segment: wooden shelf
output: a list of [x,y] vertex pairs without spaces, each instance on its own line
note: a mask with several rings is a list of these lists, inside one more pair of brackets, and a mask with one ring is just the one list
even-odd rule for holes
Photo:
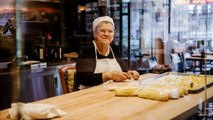
[[24,2],[23,6],[27,6],[29,9],[29,7],[32,8],[37,8],[50,7],[60,9],[60,6],[61,2],[53,2],[49,1],[35,0],[29,0],[25,2]]
[[28,2],[39,2],[52,3],[60,3],[62,1],[58,0],[25,0]]
[[56,24],[56,22],[52,22],[44,21],[22,21],[22,23],[33,24]]

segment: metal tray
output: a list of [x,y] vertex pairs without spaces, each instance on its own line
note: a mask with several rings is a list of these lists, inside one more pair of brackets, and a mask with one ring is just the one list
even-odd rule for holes
[[[192,74],[184,73],[172,72],[168,72],[166,73],[160,74],[152,78],[148,78],[148,79],[152,79],[156,80],[166,76],[169,75],[185,76],[191,76],[191,75],[195,76],[199,76],[201,75]],[[204,85],[200,87],[195,89],[189,89],[188,92],[191,93],[197,93],[203,91],[205,89],[205,85]],[[209,83],[207,83],[206,88],[208,88],[212,86],[213,85],[213,81]],[[211,77],[213,80],[213,75],[206,75],[207,77]]]

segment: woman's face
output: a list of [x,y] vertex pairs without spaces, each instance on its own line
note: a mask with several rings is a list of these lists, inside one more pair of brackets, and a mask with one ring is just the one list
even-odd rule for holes
[[98,26],[97,31],[95,35],[95,40],[97,44],[105,45],[109,45],[113,40],[114,36],[114,28],[112,24],[111,23],[101,22]]

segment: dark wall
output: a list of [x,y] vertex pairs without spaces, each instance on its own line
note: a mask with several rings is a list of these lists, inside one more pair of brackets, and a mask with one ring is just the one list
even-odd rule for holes
[[77,30],[79,26],[77,25],[79,24],[78,19],[78,1],[76,0],[64,0],[62,4],[62,10],[63,12],[62,17],[64,17],[64,21],[61,22],[64,22],[64,26],[61,27],[63,27],[64,35],[64,42],[63,40],[64,46],[64,52],[69,52],[76,51],[78,42],[74,37],[77,33]]

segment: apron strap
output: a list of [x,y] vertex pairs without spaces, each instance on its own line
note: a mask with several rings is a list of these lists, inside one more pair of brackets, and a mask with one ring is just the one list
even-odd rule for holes
[[[98,60],[97,55],[97,47],[95,41],[94,40],[92,41],[95,47],[95,49],[96,61]],[[112,51],[113,59],[115,59],[115,56],[113,51],[111,47],[112,46],[109,46],[110,50],[111,53]]]
[[95,50],[96,61],[96,63],[98,59],[97,56],[97,49],[96,51],[97,47],[96,44],[93,39],[92,43],[93,42]]
[[115,56],[113,51],[110,45],[110,51],[112,52],[113,58],[114,60],[115,58]]

